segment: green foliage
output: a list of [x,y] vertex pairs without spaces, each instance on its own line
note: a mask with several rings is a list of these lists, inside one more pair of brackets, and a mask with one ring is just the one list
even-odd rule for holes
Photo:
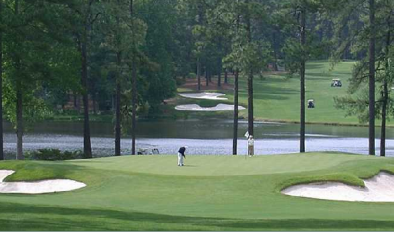
[[159,105],[167,98],[174,96],[176,89],[176,84],[174,74],[173,60],[171,54],[174,44],[172,44],[173,39],[171,31],[171,26],[174,22],[175,6],[168,1],[156,1],[150,0],[145,2],[139,9],[141,19],[147,24],[148,28],[146,36],[146,45],[142,47],[144,52],[151,60],[151,61],[159,65],[158,69],[153,70],[148,67],[144,66],[141,69],[142,76],[145,77],[148,84],[148,89],[143,91],[143,99],[148,102],[151,112],[157,112]]
[[65,151],[63,152],[57,149],[39,149],[39,150],[26,153],[26,157],[27,159],[36,160],[46,160],[50,161],[67,160],[80,159],[84,157],[82,152],[80,151],[73,151],[75,152]]
[[282,50],[283,53],[286,54],[284,61],[285,66],[287,71],[291,74],[295,73],[299,71],[301,66],[300,62],[302,58],[302,49],[298,39],[292,38],[288,38],[286,41],[284,46]]
[[368,112],[369,96],[365,89],[369,79],[369,61],[367,57],[367,52],[369,48],[370,36],[372,32],[376,35],[375,51],[375,77],[376,83],[375,94],[377,92],[375,106],[375,118],[381,119],[384,96],[388,95],[387,110],[387,119],[393,112],[393,100],[389,89],[386,94],[383,87],[386,84],[391,89],[394,83],[392,65],[388,63],[392,58],[392,52],[393,48],[392,41],[392,36],[394,32],[392,25],[392,10],[394,6],[391,1],[383,1],[377,0],[375,13],[376,23],[377,27],[371,28],[368,15],[370,11],[362,11],[363,7],[363,0],[354,0],[349,2],[346,6],[336,8],[337,15],[333,20],[335,27],[335,33],[332,40],[337,48],[333,54],[333,61],[338,61],[350,51],[351,55],[359,58],[354,67],[350,85],[348,89],[348,96],[343,98],[336,99],[336,106],[341,109],[346,110],[346,115],[351,115],[358,116],[360,122],[366,122],[369,118]]
[[[53,111],[48,105],[44,99],[36,95],[39,91],[33,92],[26,92],[24,96],[23,95],[24,109],[23,108],[24,113],[23,118],[26,123],[26,126],[29,127],[36,122],[53,116]],[[11,122],[15,126],[17,122],[16,115],[16,95],[15,90],[12,86],[8,81],[8,79],[6,79],[3,85],[3,96],[4,94],[3,103],[3,110],[4,118]]]
[[[231,35],[232,39],[231,46],[231,50],[223,60],[226,68],[229,68],[233,70],[238,69],[245,74],[250,72],[254,73],[258,73],[261,71],[266,69],[268,62],[272,60],[272,48],[269,40],[253,40],[257,36],[253,26],[259,23],[264,23],[266,20],[267,10],[263,4],[255,2],[245,3],[247,2],[232,2],[232,6],[228,8],[232,10],[223,15],[222,23],[227,25],[227,29],[232,31]],[[251,35],[248,35],[246,18],[250,17],[252,21],[252,30]],[[250,42],[248,36],[252,37]]]

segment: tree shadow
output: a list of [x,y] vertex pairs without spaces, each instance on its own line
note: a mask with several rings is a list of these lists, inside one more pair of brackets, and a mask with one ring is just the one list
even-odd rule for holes
[[324,64],[320,63],[316,63],[315,62],[311,63],[307,63],[306,66],[306,70],[315,69],[320,69],[324,67]]
[[254,231],[281,230],[339,230],[343,231],[356,230],[375,230],[392,231],[394,228],[394,221],[358,220],[336,220],[314,219],[282,219],[278,220],[264,219],[258,219],[254,220],[242,219],[210,218],[198,217],[176,216],[150,213],[134,212],[127,212],[103,209],[90,209],[36,206],[11,203],[4,203],[0,202],[1,213],[0,214],[0,230],[5,231],[49,231],[77,231],[99,231],[166,230],[219,230],[223,231],[238,230]]

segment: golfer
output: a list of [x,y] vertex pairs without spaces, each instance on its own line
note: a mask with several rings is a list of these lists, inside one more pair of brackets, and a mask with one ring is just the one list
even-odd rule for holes
[[252,135],[249,135],[248,140],[248,153],[249,157],[252,157],[254,154],[254,140]]
[[181,147],[178,152],[178,166],[184,166],[184,161],[183,163],[185,156],[185,151],[187,148],[187,146],[183,146],[185,147]]

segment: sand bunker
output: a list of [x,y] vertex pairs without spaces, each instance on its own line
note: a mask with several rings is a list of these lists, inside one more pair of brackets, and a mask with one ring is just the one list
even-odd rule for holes
[[228,100],[228,98],[223,98],[219,96],[223,96],[226,94],[218,93],[185,93],[183,94],[178,94],[181,96],[187,98],[200,99],[217,100]]
[[70,191],[82,188],[87,186],[83,183],[72,180],[64,179],[59,179],[47,180],[32,182],[2,182],[6,177],[14,173],[14,171],[8,170],[0,170],[0,193],[8,193],[31,194],[38,194],[59,192]]
[[333,182],[315,183],[292,186],[283,190],[282,193],[287,195],[320,199],[333,200],[349,201],[372,202],[394,202],[394,175],[382,172],[370,179],[364,180],[365,188],[351,186],[337,182]]
[[[214,107],[202,107],[196,104],[188,104],[184,105],[179,105],[175,107],[176,110],[185,111],[233,111],[234,109],[234,105],[220,104]],[[239,111],[240,110],[244,110],[245,108],[241,106],[238,106]]]

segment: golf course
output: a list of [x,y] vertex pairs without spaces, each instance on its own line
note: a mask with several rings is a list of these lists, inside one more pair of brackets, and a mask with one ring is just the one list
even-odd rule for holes
[[176,155],[128,156],[56,162],[34,161],[4,161],[0,163],[0,170],[15,170],[14,174],[8,176],[4,182],[32,181],[55,179],[70,179],[85,183],[86,187],[74,191],[39,195],[17,194],[0,194],[0,223],[2,231],[32,231],[47,230],[62,231],[66,230],[77,231],[92,230],[96,231],[135,230],[143,231],[158,230],[186,231],[297,231],[322,230],[326,231],[377,230],[383,231],[394,230],[394,203],[384,203],[333,201],[288,196],[281,194],[281,190],[292,185],[321,181],[336,181],[355,186],[364,186],[363,179],[372,177],[382,171],[394,174],[394,159],[360,155],[336,153],[308,153],[304,154],[261,156],[250,158],[242,156],[187,156],[184,167],[176,166]]
[[[349,84],[355,62],[351,61],[345,61],[334,65],[328,61],[311,61],[306,64],[306,100],[313,99],[316,106],[314,109],[307,109],[306,114],[306,123],[330,124],[339,125],[343,124],[348,125],[360,125],[366,123],[360,123],[357,116],[347,116],[345,111],[335,107],[334,97],[343,97],[347,95]],[[276,73],[268,72],[260,76],[255,76],[254,81],[254,118],[257,120],[274,121],[291,122],[299,122],[299,96],[300,82],[298,73],[291,76],[284,72],[278,72]],[[178,103],[196,103],[206,107],[213,107],[220,103],[233,104],[233,90],[218,90],[217,92],[226,94],[227,100],[190,100],[182,98],[178,98]],[[247,77],[241,76],[239,82],[239,105],[247,107],[248,94],[247,91]],[[342,87],[331,87],[332,79],[340,79],[342,82]],[[196,91],[179,87],[178,92],[183,93]],[[247,118],[247,111],[240,111],[240,117]],[[210,85],[215,85],[216,79],[215,77]],[[229,83],[233,83],[233,78],[231,75]],[[218,115],[223,114],[223,112],[212,113]],[[376,121],[376,125],[380,125],[380,121]],[[206,80],[202,79],[204,86]],[[392,126],[392,121],[387,123]]]

